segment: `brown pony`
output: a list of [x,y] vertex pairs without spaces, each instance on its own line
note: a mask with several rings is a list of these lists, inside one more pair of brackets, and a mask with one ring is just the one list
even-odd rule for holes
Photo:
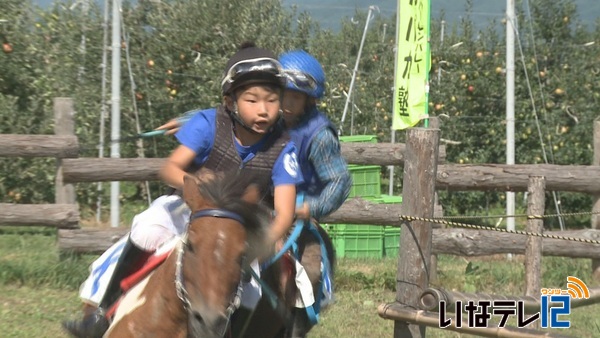
[[122,300],[111,325],[104,337],[167,337],[171,338],[196,337],[223,337],[228,329],[230,316],[239,304],[243,269],[256,257],[264,255],[263,249],[270,218],[270,211],[259,204],[259,190],[239,173],[223,175],[210,174],[201,179],[185,176],[183,196],[192,214],[187,232],[164,263],[127,293]]
[[[275,293],[279,300],[281,306],[275,309],[263,290],[263,295],[256,308],[241,334],[234,338],[252,338],[257,337],[270,338],[299,338],[306,337],[308,333],[313,327],[308,318],[306,311],[300,308],[295,308],[295,303],[297,292],[293,275],[282,279],[281,269],[284,265],[281,259],[260,274],[264,281]],[[320,241],[308,230],[304,229],[297,240],[298,250],[300,261],[307,273],[312,284],[314,297],[319,294],[322,256]],[[334,247],[331,239],[325,230],[313,220],[323,241],[327,256],[331,269],[331,276],[333,280],[336,261]],[[232,319],[234,327],[241,325],[235,315]],[[282,305],[286,308],[281,309]]]

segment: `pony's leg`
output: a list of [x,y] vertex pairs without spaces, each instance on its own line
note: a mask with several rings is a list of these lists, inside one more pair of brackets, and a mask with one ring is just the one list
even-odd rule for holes
[[[315,298],[319,293],[319,284],[321,277],[321,269],[322,257],[320,241],[316,238],[314,234],[306,229],[302,231],[297,241],[298,247],[298,253],[300,257],[300,262],[304,268],[311,282]],[[313,326],[308,317],[306,310],[301,308],[294,308],[294,320],[292,328],[286,332],[286,338],[296,338],[305,337]],[[335,262],[335,255],[333,250],[333,246],[329,237],[325,230],[315,223],[319,233],[325,244],[328,259],[333,269]],[[318,298],[316,301],[320,301]]]
[[[315,296],[318,294],[317,291],[321,274],[320,270],[321,258],[321,253],[320,244],[316,238],[307,231],[303,231],[298,240],[299,248],[300,262],[304,268],[311,282]],[[301,308],[294,308],[293,313],[294,320],[291,328],[286,331],[285,338],[301,338],[305,337],[312,327],[305,309]]]

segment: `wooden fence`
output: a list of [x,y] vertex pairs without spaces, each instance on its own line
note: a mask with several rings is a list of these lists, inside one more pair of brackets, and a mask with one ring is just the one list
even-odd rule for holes
[[[56,184],[56,204],[14,204],[0,203],[0,225],[39,225],[50,226],[65,230],[59,232],[59,245],[61,249],[85,250],[74,245],[77,240],[87,238],[89,251],[102,251],[109,243],[104,236],[111,238],[110,231],[119,232],[123,229],[109,229],[97,234],[97,244],[91,243],[85,229],[79,229],[79,210],[75,202],[73,184],[81,182],[158,180],[158,171],[165,159],[157,158],[78,158],[80,146],[74,131],[74,111],[72,98],[56,98],[54,102],[55,126],[55,135],[0,135],[0,157],[55,157],[57,161]],[[443,145],[438,147],[436,158],[437,174],[432,176],[435,180],[435,188],[439,190],[500,190],[527,191],[529,176],[544,176],[547,190],[569,191],[600,195],[600,166],[564,165],[517,165],[509,166],[501,164],[467,165],[445,164],[446,151]],[[471,256],[505,253],[523,253],[525,237],[521,235],[477,230],[447,228],[432,230],[433,242],[432,252]],[[399,205],[375,204],[359,199],[350,199],[337,211],[323,221],[330,223],[375,224],[400,227],[403,223],[397,216],[401,211]],[[407,145],[400,143],[341,143],[342,154],[350,164],[390,165],[404,166]],[[600,258],[597,245],[582,243],[571,243],[566,248],[562,241],[544,239],[543,253],[547,255]],[[600,240],[600,231],[589,229],[577,231],[552,232],[561,235]],[[413,191],[404,194],[406,201],[415,195]],[[498,238],[505,239],[505,245],[498,245]],[[32,209],[44,211],[31,213]]]

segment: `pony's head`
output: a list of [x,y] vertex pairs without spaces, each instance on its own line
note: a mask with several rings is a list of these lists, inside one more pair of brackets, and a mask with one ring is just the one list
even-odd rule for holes
[[239,301],[239,290],[243,267],[263,252],[265,245],[264,240],[270,219],[270,211],[259,203],[260,191],[250,178],[238,172],[226,174],[201,170],[197,177],[187,175],[184,179],[183,198],[192,211],[188,231],[180,252],[178,263],[181,273],[178,292],[188,310],[190,329],[203,337],[222,336],[227,326],[229,318]]

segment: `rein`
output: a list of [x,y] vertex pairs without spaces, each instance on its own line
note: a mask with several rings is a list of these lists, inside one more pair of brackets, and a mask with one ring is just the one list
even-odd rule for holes
[[[185,287],[183,272],[183,258],[188,242],[188,238],[187,233],[182,236],[180,246],[178,244],[175,277],[175,287],[178,298],[182,301],[184,308],[189,316],[193,316],[191,308],[191,303],[189,299],[189,295]],[[236,213],[221,209],[205,209],[196,212],[190,216],[190,222],[196,218],[205,217],[210,217],[227,218],[232,219],[244,225],[245,223],[244,219]],[[240,279],[236,292],[226,311],[226,314],[228,318],[238,309],[241,303],[241,299],[243,287],[242,279]],[[243,259],[242,266],[247,265]],[[224,336],[225,332],[224,333],[220,336]]]

